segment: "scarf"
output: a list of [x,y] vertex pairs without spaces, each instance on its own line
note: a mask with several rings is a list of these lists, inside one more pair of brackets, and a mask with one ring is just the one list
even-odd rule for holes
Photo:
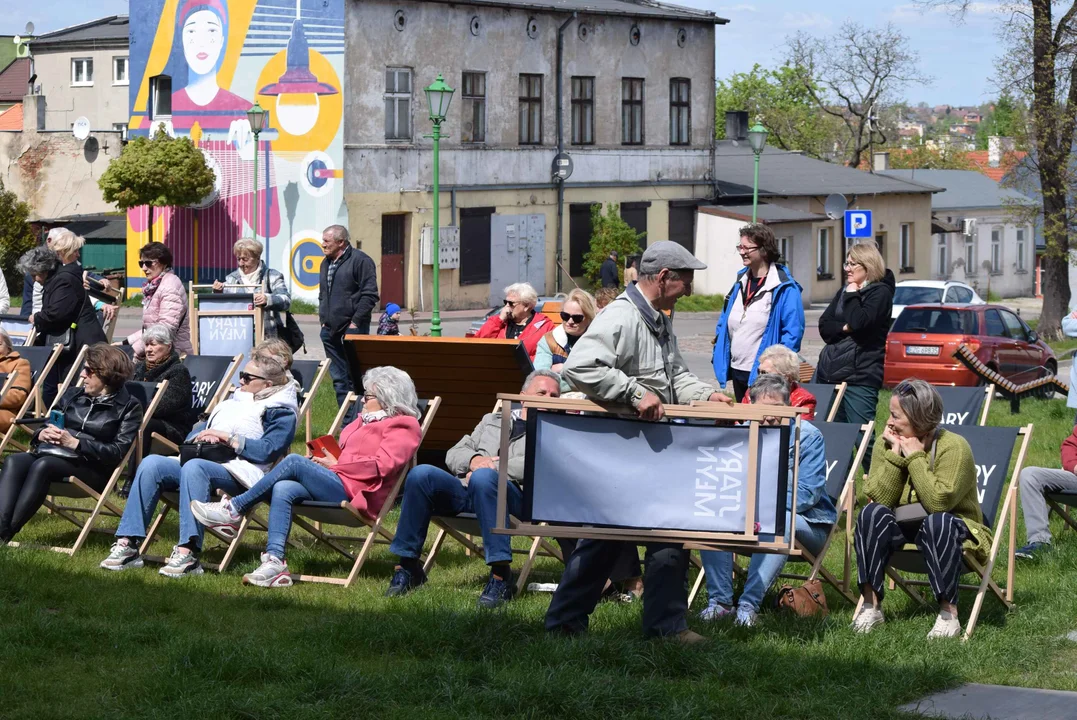
[[365,425],[383,420],[389,417],[388,413],[384,409],[372,412],[364,412],[361,416]]
[[[288,387],[292,385],[292,383],[286,383],[282,385],[271,386],[264,389],[253,395],[254,401],[263,401]],[[242,391],[237,391],[237,394]]]
[[241,285],[260,285],[264,266],[264,262],[260,262],[258,267],[250,274],[245,274],[237,268]]
[[167,271],[165,271],[154,278],[147,281],[143,286],[142,290],[144,307],[148,304],[153,295],[157,290],[161,283]]

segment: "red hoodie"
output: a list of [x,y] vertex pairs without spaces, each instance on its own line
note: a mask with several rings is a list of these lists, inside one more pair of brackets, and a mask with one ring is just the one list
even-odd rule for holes
[[1063,442],[1061,448],[1061,452],[1062,468],[1067,471],[1072,472],[1077,468],[1077,427]]
[[[804,388],[798,383],[794,383],[790,395],[790,407],[804,407],[809,411],[801,417],[802,419],[810,421],[814,420],[817,401],[814,395],[809,391]],[[742,403],[747,404],[751,404],[750,394],[746,392],[742,399]]]
[[340,478],[354,508],[371,519],[376,517],[398,477],[413,457],[421,441],[421,431],[417,419],[407,415],[399,415],[368,424],[359,417],[342,431],[339,441],[341,454],[336,465],[331,468]]
[[[550,331],[554,328],[553,322],[543,314],[536,312],[529,323],[524,328],[518,338],[524,345],[530,359],[534,360],[539,341]],[[504,339],[506,335],[506,323],[501,319],[500,312],[489,317],[476,334],[476,338],[489,338]]]

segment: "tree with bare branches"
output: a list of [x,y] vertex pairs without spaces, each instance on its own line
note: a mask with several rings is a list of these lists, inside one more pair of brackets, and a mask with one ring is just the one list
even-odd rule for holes
[[[1042,203],[1042,229],[1046,245],[1043,261],[1042,289],[1044,300],[1038,331],[1048,339],[1061,337],[1061,320],[1068,312],[1070,296],[1069,267],[1071,260],[1070,234],[1077,229],[1077,216],[1073,208],[1073,199],[1077,191],[1077,165],[1074,160],[1074,144],[1077,125],[1077,2],[1054,0],[1012,0],[1000,6],[998,34],[1005,53],[996,61],[997,81],[1001,91],[1025,101],[1029,108],[1028,146],[1030,153],[1025,169],[1037,182],[1020,188],[1024,193],[1038,192]],[[951,11],[957,21],[962,21],[975,5],[971,0],[918,0],[923,10],[944,9]]]
[[872,122],[872,113],[886,104],[898,100],[902,90],[911,84],[931,83],[931,78],[919,70],[919,54],[911,49],[907,38],[892,24],[872,29],[850,21],[844,23],[833,36],[820,38],[801,32],[789,38],[786,44],[785,64],[805,69],[805,88],[821,111],[839,119],[846,129],[844,163],[851,167],[858,167],[863,154],[874,144],[885,144],[887,139]]

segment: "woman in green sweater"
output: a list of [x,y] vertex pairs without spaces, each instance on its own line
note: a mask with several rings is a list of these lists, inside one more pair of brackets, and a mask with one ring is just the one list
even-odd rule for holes
[[[962,436],[939,427],[943,411],[942,399],[932,385],[918,379],[908,379],[896,386],[890,399],[889,418],[882,442],[874,447],[870,473],[864,488],[868,503],[860,513],[854,535],[859,582],[864,602],[852,625],[856,631],[866,633],[885,621],[880,608],[883,596],[885,571],[893,552],[912,542],[924,556],[931,587],[941,608],[928,638],[955,637],[961,633],[957,604],[962,549],[967,550],[981,563],[985,562],[992,535],[984,523],[978,499],[975,463],[969,444]],[[919,503],[923,512],[910,508],[912,518],[899,522],[894,509]]]

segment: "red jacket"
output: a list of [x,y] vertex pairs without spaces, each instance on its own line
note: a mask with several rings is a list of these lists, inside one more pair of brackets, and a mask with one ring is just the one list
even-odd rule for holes
[[[543,314],[536,312],[529,323],[524,328],[518,338],[524,345],[532,362],[535,356],[539,341],[544,337],[546,333],[553,330],[554,326],[553,322]],[[479,338],[491,338],[504,339],[506,335],[506,324],[501,318],[499,312],[486,320],[475,336]]]
[[1077,465],[1077,427],[1062,443],[1061,450],[1062,468],[1072,473]]
[[413,457],[420,443],[421,433],[418,421],[411,416],[401,415],[368,424],[364,423],[361,416],[344,428],[340,436],[341,454],[336,465],[330,468],[340,477],[354,509],[373,519],[381,509],[395,481]]
[[[792,387],[790,401],[791,407],[800,407],[807,408],[808,412],[801,418],[809,421],[814,420],[817,401],[814,395],[801,386],[799,383],[794,383]],[[746,392],[741,403],[750,404],[750,395]]]

